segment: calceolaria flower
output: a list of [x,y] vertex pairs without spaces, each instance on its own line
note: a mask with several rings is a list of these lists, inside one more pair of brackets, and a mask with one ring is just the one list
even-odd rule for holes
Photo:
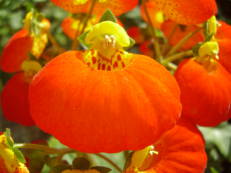
[[185,119],[180,119],[175,127],[170,130],[163,135],[158,141],[151,146],[139,151],[134,152],[131,158],[131,162],[125,172],[126,173],[204,173],[206,166],[207,162],[207,158],[205,150],[205,143],[203,138],[200,132],[194,124],[189,121]]
[[138,4],[138,0],[95,0],[55,0],[51,0],[53,3],[62,8],[72,13],[88,13],[91,8],[93,2],[94,3],[95,3],[94,7],[94,11],[93,13],[98,16],[100,16],[104,13],[106,9],[111,9],[116,16],[120,15],[123,13],[127,12],[132,9]]
[[95,153],[98,152],[118,152],[124,150],[137,150],[154,143],[162,134],[174,126],[181,113],[181,106],[179,98],[179,89],[175,80],[171,74],[161,65],[149,57],[143,55],[128,53],[123,49],[130,46],[130,39],[124,29],[119,25],[113,22],[107,21],[94,25],[86,35],[84,40],[90,49],[83,52],[75,51],[70,51],[60,55],[47,64],[34,78],[30,86],[30,93],[29,93],[31,112],[37,126],[43,130],[53,135],[66,145],[79,151]]
[[38,62],[30,60],[25,60],[21,66],[21,72],[16,73],[12,78],[8,80],[1,93],[1,106],[3,113],[4,117],[11,121],[27,126],[31,126],[34,125],[34,121],[32,119],[29,108],[29,102],[28,98],[29,86],[32,79],[35,74],[41,69],[41,65]]
[[[44,18],[38,13],[33,12],[29,12],[26,16],[24,23],[24,28],[19,31],[9,40],[7,44],[4,48],[0,61],[0,65],[1,69],[5,72],[11,73],[15,73],[13,77],[8,80],[1,93],[1,105],[4,117],[5,116],[8,120],[27,126],[35,125],[30,115],[28,97],[29,85],[34,74],[38,72],[41,68],[41,66],[37,59],[39,58],[45,48],[47,41],[47,33],[50,26],[48,20]],[[35,60],[32,60],[32,55]],[[36,24],[35,26],[34,21]]]
[[223,121],[228,120],[231,116],[230,104],[231,102],[231,76],[229,72],[218,62],[218,43],[215,41],[210,41],[205,43],[200,47],[199,52],[199,56],[185,60],[181,62],[175,74],[177,80],[181,90],[181,100],[183,108],[182,112],[183,116],[190,118],[194,123],[205,126],[213,126],[217,125]]
[[194,1],[188,0],[151,0],[156,4],[155,8],[158,8],[163,11],[164,15],[168,18],[174,21],[179,24],[183,24],[188,25],[203,23],[204,22],[212,16],[216,14],[217,11],[216,2],[215,0],[192,0]]

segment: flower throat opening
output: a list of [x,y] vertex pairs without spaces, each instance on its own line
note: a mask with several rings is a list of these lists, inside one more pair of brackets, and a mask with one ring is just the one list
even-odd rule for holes
[[97,24],[92,27],[90,31],[86,34],[85,42],[88,48],[91,48],[85,52],[83,60],[89,67],[93,69],[98,70],[112,71],[121,70],[127,66],[131,61],[133,56],[124,50],[123,48],[129,47],[131,43],[130,38],[127,34],[125,30],[118,24],[110,21],[106,21]]
[[132,57],[129,53],[123,50],[116,50],[113,55],[109,56],[111,57],[106,57],[99,52],[98,50],[92,49],[87,51],[86,52],[84,56],[84,62],[91,68],[96,70],[115,71],[121,70],[130,64]]

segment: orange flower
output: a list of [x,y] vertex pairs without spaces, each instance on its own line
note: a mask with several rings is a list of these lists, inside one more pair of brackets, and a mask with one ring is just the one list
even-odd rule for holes
[[157,7],[154,1],[150,1],[146,2],[147,3],[141,5],[141,15],[143,19],[147,22],[148,22],[145,12],[144,5],[146,6],[148,14],[151,16],[149,16],[151,19],[151,23],[152,21],[153,26],[160,29],[161,26],[164,21],[164,15],[161,9]]
[[9,41],[3,50],[2,55],[0,61],[0,65],[2,70],[6,72],[16,72],[21,70],[21,65],[23,62],[23,61],[27,59],[31,49],[33,41],[28,31],[24,29],[23,29],[19,31],[9,40]]
[[28,96],[29,82],[25,79],[23,71],[13,76],[7,83],[4,87],[4,88],[1,94],[1,104],[4,116],[9,120],[17,123],[22,124],[27,126],[34,125],[34,123],[29,112],[29,105]]
[[[30,87],[30,99],[32,115],[38,127],[58,138],[64,144],[83,152],[117,152],[122,150],[139,149],[154,142],[162,133],[172,127],[180,113],[180,106],[178,98],[179,92],[176,84],[171,75],[159,64],[150,58],[140,55],[132,55],[132,62],[123,69],[108,71],[102,66],[100,70],[90,68],[83,60],[81,53],[72,51],[65,53],[51,61],[35,78]],[[114,62],[123,64],[123,58]],[[120,53],[115,58],[121,58]],[[92,61],[94,61],[94,56],[92,56]]]
[[48,20],[44,18],[36,25],[40,25],[38,26],[32,26],[37,28],[39,33],[36,33],[31,30],[32,25],[31,23],[33,18],[33,14],[32,13],[28,13],[25,19],[24,29],[22,29],[12,36],[12,37],[8,42],[4,48],[0,60],[0,66],[3,71],[11,73],[21,71],[21,65],[25,60],[29,59],[29,55],[30,53],[37,58],[39,58],[46,46],[47,42],[47,33],[50,27],[50,24]]
[[[167,20],[162,24],[161,29],[164,33],[167,38],[169,38],[168,43],[173,46],[175,45],[182,39],[187,35],[192,32],[196,31],[199,28],[195,25],[191,25],[187,26],[179,25],[176,23],[170,20]],[[203,41],[204,39],[203,33],[202,32],[198,32],[187,41],[186,44],[183,45],[181,49],[184,50],[190,49],[198,43]],[[175,28],[174,34],[170,37],[169,37],[172,32]]]
[[121,26],[112,22],[103,22],[94,26],[88,33],[85,40],[92,49],[84,52],[71,51],[60,55],[45,66],[39,74],[34,78],[30,87],[30,92],[29,96],[32,115],[38,127],[58,138],[62,143],[80,151],[87,152],[118,152],[122,150],[132,150],[139,149],[153,143],[162,133],[173,127],[181,112],[181,105],[179,101],[179,90],[176,82],[170,73],[161,65],[150,58],[142,55],[132,54],[124,51],[121,47],[128,47],[130,43],[129,37]]
[[[62,28],[64,33],[71,39],[73,40],[79,35],[76,35],[76,33],[79,29],[80,32],[81,29],[82,24],[81,26],[80,21],[79,19],[75,19],[72,17],[68,17],[64,19],[61,25]],[[94,24],[92,23],[96,23],[96,21],[94,22],[93,20],[90,24],[88,23],[89,26],[84,30],[90,29],[88,28]]]
[[152,0],[160,10],[162,10],[166,16],[168,18],[176,22],[176,23],[188,25],[197,24],[202,23],[208,19],[212,16],[216,14],[217,11],[216,2],[215,0]]
[[[99,0],[99,2],[96,2],[95,8],[93,13],[97,15],[97,16],[101,16],[105,11],[107,8],[111,9],[116,16],[120,15],[132,9],[138,4],[138,0]],[[89,11],[91,4],[94,1],[92,0],[51,0],[53,3],[62,8],[72,13],[86,13]]]
[[3,89],[1,93],[1,105],[3,113],[4,116],[9,120],[26,126],[30,126],[34,125],[34,121],[32,120],[31,115],[29,109],[29,102],[28,97],[29,87],[31,80],[33,76],[41,67],[37,62],[31,61],[25,61],[22,66],[22,68],[21,68],[23,72],[16,73],[6,84]]
[[183,61],[179,66],[175,74],[177,80],[181,90],[181,100],[183,108],[182,114],[187,117],[191,119],[196,123],[200,125],[207,126],[214,126],[225,120],[229,119],[231,116],[230,103],[231,105],[231,75],[218,63],[216,61],[212,68],[208,69],[205,65],[199,63],[193,59],[189,59]]
[[231,51],[231,39],[226,39],[222,40],[218,40],[219,46],[220,46],[219,61],[226,69],[228,71],[231,73],[231,57],[230,59]]
[[78,20],[75,20],[75,19],[71,17],[66,17],[68,18],[65,18],[62,22],[61,26],[63,31],[69,38],[73,40],[77,37],[76,32],[78,28],[79,24]]
[[206,166],[207,159],[205,149],[205,144],[203,138],[201,134],[195,125],[188,121],[184,120],[180,120],[176,126],[172,129],[165,133],[154,145],[155,154],[149,155],[146,159],[141,167],[135,168],[130,167],[124,172],[128,173],[132,173],[136,172],[141,173],[204,173]]
[[216,38],[218,41],[220,49],[219,58],[220,58],[219,61],[231,74],[231,57],[230,59],[231,51],[231,26],[227,24],[224,22],[221,21],[219,22],[221,26],[219,28],[218,26],[218,31],[216,35]]

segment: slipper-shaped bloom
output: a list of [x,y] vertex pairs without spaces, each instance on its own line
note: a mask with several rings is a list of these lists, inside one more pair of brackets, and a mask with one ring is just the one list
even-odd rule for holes
[[1,104],[4,117],[5,117],[9,120],[27,126],[34,125],[34,123],[31,117],[29,110],[29,104],[28,95],[29,87],[29,83],[25,77],[24,73],[20,72],[13,76],[7,83],[4,87],[4,88],[1,94]]
[[11,79],[8,80],[1,93],[1,105],[4,117],[11,121],[21,124],[25,126],[30,126],[34,125],[34,121],[32,119],[29,108],[29,98],[28,100],[29,87],[31,80],[33,76],[41,67],[37,62],[31,61],[25,61],[23,64],[23,68],[21,69],[25,72],[20,72],[15,74]]
[[179,24],[183,24],[188,25],[203,23],[204,22],[212,16],[216,14],[217,11],[216,2],[215,0],[152,0],[156,5],[159,9],[163,11],[166,17],[174,21]]
[[218,30],[216,36],[215,36],[219,44],[220,51],[219,54],[219,61],[231,74],[231,56],[230,58],[231,52],[231,25],[227,24],[225,22],[219,21],[220,27],[218,27]]
[[[136,172],[141,173],[204,173],[206,166],[207,158],[205,150],[205,143],[201,134],[197,127],[193,124],[187,120],[180,120],[176,126],[172,129],[165,133],[153,146],[154,151],[150,151],[150,153],[139,167],[136,167],[136,165],[131,166],[124,172],[128,173],[132,173]],[[135,156],[133,153],[133,157]],[[136,158],[138,159],[142,157]]]
[[[34,57],[39,58],[46,46],[48,40],[47,35],[47,33],[50,27],[50,24],[48,20],[42,17],[42,21],[39,17],[35,27],[32,23],[35,20],[31,11],[30,13],[28,13],[25,19],[24,29],[19,30],[18,32],[13,35],[4,48],[0,59],[0,68],[5,72],[12,73],[21,71],[21,66],[23,62],[27,59],[31,53]],[[33,32],[31,28],[32,26],[33,25],[33,27],[37,29],[37,32]]]
[[32,48],[33,41],[28,31],[24,29],[18,31],[8,42],[4,48],[0,60],[0,66],[3,71],[11,73],[12,72],[16,72],[21,70],[21,65],[23,62],[23,61],[27,59],[30,52]]
[[[138,4],[138,0],[98,0],[95,5],[93,13],[94,14],[98,16],[101,16],[107,9],[111,9],[113,13],[117,16],[122,14],[134,8]],[[51,0],[53,3],[62,8],[72,13],[88,13],[91,5],[92,4],[94,0]]]
[[124,150],[133,150],[140,149],[153,143],[162,134],[174,126],[181,112],[181,105],[179,99],[179,89],[175,80],[171,74],[161,65],[152,59],[142,55],[128,53],[121,48],[129,46],[130,40],[125,31],[121,26],[115,23],[106,21],[98,24],[93,27],[86,36],[85,40],[92,49],[84,52],[71,51],[60,55],[48,63],[34,78],[30,86],[30,91],[29,96],[32,116],[36,123],[36,125],[46,132],[52,134],[63,143],[68,146],[83,152],[118,152]]
[[189,118],[199,125],[208,126],[213,126],[217,125],[223,121],[228,120],[231,116],[231,108],[230,110],[231,102],[231,75],[227,72],[225,68],[217,62],[211,62],[214,63],[212,68],[207,68],[206,64],[200,63],[194,59],[188,59],[181,62],[175,74],[177,80],[181,90],[181,99],[183,110],[181,115]]

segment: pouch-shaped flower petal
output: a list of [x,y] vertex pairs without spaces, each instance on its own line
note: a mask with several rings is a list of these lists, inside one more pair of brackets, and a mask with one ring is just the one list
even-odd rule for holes
[[218,40],[220,50],[219,55],[219,61],[226,69],[228,71],[231,73],[231,37],[230,39]]
[[187,117],[191,119],[196,123],[200,125],[207,126],[215,126],[231,117],[231,108],[230,110],[231,102],[231,75],[227,72],[223,66],[218,63],[216,65],[213,69],[207,70],[204,66],[197,62],[193,59],[189,59],[183,61],[179,66],[175,74],[177,80],[181,90],[181,100],[183,108],[182,115]]
[[176,22],[176,23],[188,25],[195,24],[203,23],[204,22],[212,16],[216,14],[217,11],[216,2],[215,0],[151,0],[156,3],[157,7],[159,7],[164,13],[168,18]]
[[[150,58],[142,55],[130,54],[125,54],[121,52],[117,52],[110,61],[101,59],[103,57],[98,53],[98,57],[92,49],[88,54],[74,51],[67,52],[58,56],[44,67],[35,77],[30,87],[30,100],[31,112],[37,126],[43,130],[53,135],[66,145],[83,152],[89,152],[93,153],[100,152],[118,152],[124,150],[133,150],[140,149],[153,143],[157,140],[160,135],[174,126],[181,112],[181,105],[179,99],[179,90],[176,82],[169,72],[161,65]],[[87,55],[89,62],[85,62]],[[113,64],[110,66],[111,60]]]
[[32,47],[32,44],[33,40],[29,34],[30,33],[26,30],[22,29],[15,34],[14,35],[8,42],[4,48],[1,57],[0,62],[0,66],[3,71],[8,72],[16,72],[21,70],[21,65],[23,62],[23,61],[27,59]]
[[2,92],[1,95],[1,103],[3,114],[8,120],[27,126],[29,126],[34,125],[34,121],[32,120],[31,115],[29,109],[29,102],[28,98],[29,86],[29,82],[27,78],[23,72],[22,72],[15,74],[7,83],[4,87]]
[[165,133],[154,145],[155,154],[149,155],[140,168],[136,169],[136,171],[132,170],[131,168],[127,169],[126,173],[140,172],[141,173],[204,173],[206,166],[207,159],[205,149],[205,144],[202,136],[196,126],[187,120],[180,120],[176,126],[172,129]]
[[[98,16],[102,15],[107,9],[111,9],[113,13],[117,16],[128,11],[132,9],[138,4],[138,0],[98,0],[100,1],[96,2],[93,13],[94,14]],[[53,3],[62,8],[72,13],[79,13],[83,12],[85,13],[89,12],[90,7],[93,1],[94,0],[51,0]]]
[[231,73],[231,40],[231,25],[229,25],[224,22],[220,21],[220,27],[218,27],[218,31],[216,35],[216,38],[219,44],[220,51],[219,54],[219,62]]

